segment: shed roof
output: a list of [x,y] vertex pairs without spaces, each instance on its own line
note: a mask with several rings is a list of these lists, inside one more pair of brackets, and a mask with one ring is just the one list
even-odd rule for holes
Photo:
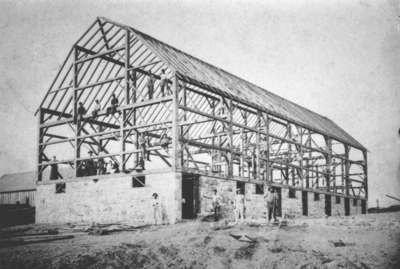
[[0,192],[10,192],[15,191],[32,190],[36,189],[35,180],[35,172],[31,171],[27,172],[13,173],[8,174],[4,174],[0,179]]

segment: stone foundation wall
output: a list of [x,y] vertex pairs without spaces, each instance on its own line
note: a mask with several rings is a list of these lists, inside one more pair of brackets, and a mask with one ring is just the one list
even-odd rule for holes
[[[234,204],[237,187],[236,181],[230,180],[224,180],[222,179],[204,176],[200,176],[200,194],[201,202],[200,200],[201,215],[210,214],[212,211],[212,200],[208,197],[212,197],[214,189],[216,189],[221,198],[221,211],[222,217],[232,220],[234,219]],[[266,211],[264,199],[264,195],[265,189],[261,194],[256,193],[256,184],[252,183],[245,183],[245,210],[244,214],[247,219],[256,219],[265,218],[265,211]]]
[[339,196],[340,201],[338,204],[336,201],[336,197],[334,194],[332,197],[332,216],[345,216],[344,198]]
[[230,219],[234,219],[234,202],[236,190],[236,181],[228,180],[217,178],[204,176],[200,176],[199,179],[200,213],[203,215],[211,214],[213,209],[212,204],[212,200],[211,198],[214,193],[215,188],[221,198],[221,211],[222,217]]
[[356,200],[356,205],[353,204],[354,200],[355,199],[350,199],[350,211],[351,215],[360,214],[362,214],[361,200]]
[[313,192],[309,192],[308,195],[308,216],[313,217],[324,217],[325,215],[325,195],[323,194],[319,194],[319,199],[320,200],[316,201],[314,199],[315,196]]
[[264,184],[262,193],[257,193],[256,190],[256,184],[250,183],[246,183],[245,188],[246,193],[245,198],[245,214],[246,219],[255,219],[253,220],[265,219],[266,215],[266,204],[264,196],[264,194],[266,190],[266,185]]
[[155,192],[159,194],[162,207],[162,214],[164,223],[174,223],[181,218],[180,190],[181,174],[170,172],[168,173],[146,175],[145,183],[145,187],[132,187],[132,176],[114,176],[99,178],[96,182],[95,177],[77,179],[65,182],[66,186],[65,193],[55,193],[56,186],[55,182],[42,183],[37,185],[36,202],[36,223],[90,223],[94,222],[99,223],[105,223],[124,222],[134,225],[149,224],[153,223],[152,194]]
[[[122,222],[134,225],[150,224],[154,222],[151,196],[155,192],[159,194],[161,199],[163,220],[164,223],[174,223],[181,220],[182,208],[181,199],[182,173],[167,172],[146,175],[146,182],[144,187],[132,187],[132,176],[122,175],[114,176],[82,178],[66,181],[65,193],[56,193],[56,183],[63,181],[51,182],[44,182],[37,185],[36,200],[36,223],[105,223]],[[226,180],[214,177],[200,176],[199,181],[200,213],[204,215],[212,213],[212,194],[216,188],[221,198],[221,212],[223,218],[234,220],[234,203],[237,187],[237,182],[233,180]],[[268,186],[264,183],[264,191],[256,192],[256,183],[245,183],[245,219],[266,219],[266,205],[264,195]],[[302,191],[295,189],[295,198],[289,198],[289,189],[282,187],[281,192],[282,217],[286,214],[295,217],[302,216]],[[319,194],[319,201],[314,201],[314,192],[308,192],[308,216],[315,217],[325,217],[325,194]],[[345,215],[344,198],[340,197],[340,204],[336,204],[336,197],[332,194],[332,216]],[[350,199],[350,215],[361,214],[361,200],[357,200],[357,205],[353,205],[353,199]]]
[[295,190],[291,191],[295,194],[295,198],[289,198],[289,189],[287,188],[282,188],[281,192],[282,194],[282,216],[285,216],[286,213],[289,217],[292,216],[302,216],[302,192],[298,190]]

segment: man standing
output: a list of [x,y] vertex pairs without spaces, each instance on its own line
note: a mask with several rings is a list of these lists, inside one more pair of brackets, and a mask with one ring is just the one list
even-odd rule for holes
[[50,174],[50,180],[57,180],[58,178],[58,164],[54,162],[57,162],[56,156],[53,156],[52,162],[50,166],[51,167]]
[[149,71],[149,76],[147,81],[147,85],[148,93],[149,100],[153,99],[154,89],[155,80],[154,75],[150,72]]
[[78,116],[78,120],[81,121],[83,120],[83,117],[86,113],[86,109],[84,107],[82,102],[79,102],[79,106],[77,110]]
[[165,128],[162,133],[160,137],[160,145],[166,152],[168,155],[168,151],[169,139],[167,135],[167,131]]
[[209,199],[211,198],[212,202],[212,206],[214,215],[214,221],[218,221],[220,213],[221,204],[221,200],[218,194],[216,189],[214,189],[212,197],[205,195],[202,196]]
[[157,193],[153,193],[152,195],[153,199],[152,203],[153,209],[153,213],[154,223],[155,225],[162,224],[161,206],[161,201],[160,203],[159,197]]
[[265,196],[266,200],[267,207],[268,213],[268,222],[270,222],[273,214],[274,219],[275,223],[277,221],[276,214],[276,208],[277,204],[278,196],[275,190],[271,187],[269,187],[267,191]]
[[[97,163],[97,175],[101,175],[105,174],[105,162],[103,157],[99,157]],[[101,151],[100,150],[99,155],[103,152]]]
[[165,74],[165,69],[162,69],[161,74],[160,86],[161,92],[162,97],[165,97],[165,91],[168,87],[168,81],[166,73]]
[[87,176],[88,174],[88,176],[95,175],[96,173],[96,168],[94,160],[92,159],[93,157],[93,151],[89,151],[88,154],[89,154],[89,158],[91,158],[86,161]]
[[98,99],[95,100],[95,105],[93,110],[92,113],[92,117],[95,117],[93,118],[97,117],[98,114],[101,109],[101,107],[100,103]]
[[216,189],[215,188],[212,198],[212,204],[214,211],[214,220],[217,221],[218,221],[220,213],[221,206],[220,203],[221,201]]
[[119,103],[119,101],[114,92],[112,95],[111,101],[111,105],[107,110],[108,114],[115,114],[117,112],[117,108]]
[[150,154],[147,149],[148,144],[147,135],[146,133],[139,133],[138,142],[139,145],[141,150],[141,155],[144,161],[145,158],[148,161],[150,161]]
[[241,194],[240,189],[237,189],[235,199],[235,223],[239,223],[238,222],[240,218],[240,222],[242,223],[244,219],[244,215],[245,201],[244,196],[245,195]]

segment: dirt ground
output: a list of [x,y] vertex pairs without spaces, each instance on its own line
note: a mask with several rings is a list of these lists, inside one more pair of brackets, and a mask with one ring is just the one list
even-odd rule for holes
[[218,223],[195,221],[189,221],[167,226],[151,226],[132,231],[115,232],[108,235],[90,235],[86,232],[78,232],[67,227],[55,226],[50,228],[58,228],[61,234],[73,234],[75,238],[51,242],[0,248],[0,268],[86,268],[254,268],[297,268],[301,269],[320,268],[400,268],[400,213],[372,214],[357,216],[316,219],[291,219],[286,227],[248,223],[231,227],[222,221]]

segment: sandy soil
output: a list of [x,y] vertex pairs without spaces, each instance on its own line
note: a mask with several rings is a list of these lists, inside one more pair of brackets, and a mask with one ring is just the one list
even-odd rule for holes
[[[169,226],[148,227],[135,231],[116,232],[109,235],[91,235],[75,232],[73,239],[11,247],[0,248],[0,268],[160,268],[299,268],[303,269],[322,268],[400,268],[400,212],[396,213],[374,214],[358,216],[318,219],[298,219],[289,221],[288,227],[281,227],[251,223],[229,227],[224,222],[216,223],[192,221]],[[246,235],[255,241],[245,243],[236,239],[230,235]],[[64,234],[72,231],[64,227],[57,227]],[[342,246],[333,245],[340,240],[343,242]]]

